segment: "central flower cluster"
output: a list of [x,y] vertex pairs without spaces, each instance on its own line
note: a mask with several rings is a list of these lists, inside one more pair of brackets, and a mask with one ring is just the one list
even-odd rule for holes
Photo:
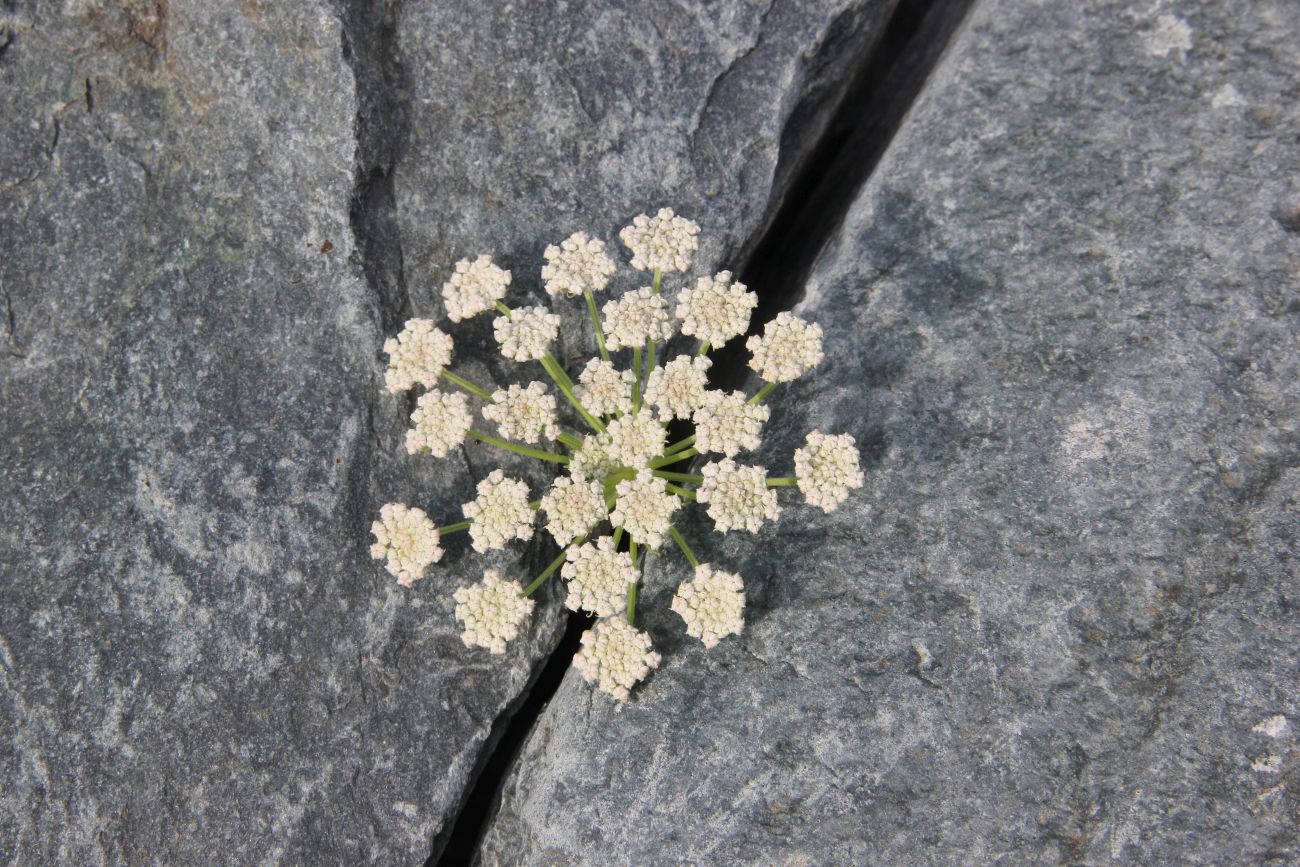
[[[726,270],[677,288],[664,286],[664,275],[687,271],[698,245],[699,226],[665,208],[652,217],[642,214],[620,233],[634,268],[651,273],[651,282],[598,306],[593,293],[604,291],[617,268],[601,241],[581,231],[546,249],[540,280],[551,298],[584,297],[599,354],[583,365],[575,381],[552,353],[561,316],[543,307],[504,305],[513,276],[485,255],[459,262],[441,291],[447,315],[454,323],[495,309],[494,334],[505,359],[536,366],[547,378],[484,388],[450,370],[454,341],[429,319],[414,319],[384,346],[389,358],[384,387],[395,393],[422,386],[407,437],[408,452],[445,458],[469,439],[552,463],[564,469],[539,499],[531,500],[527,483],[496,469],[477,484],[477,497],[464,506],[464,521],[438,527],[419,509],[391,502],[381,509],[372,550],[403,586],[411,586],[440,556],[446,535],[468,530],[473,549],[482,553],[532,538],[538,514],[560,553],[527,587],[492,571],[454,593],[465,645],[503,654],[534,609],[532,594],[557,571],[567,583],[566,605],[602,618],[584,638],[574,666],[588,680],[620,700],[661,661],[647,634],[635,627],[642,558],[672,540],[692,569],[693,579],[682,582],[671,604],[688,633],[709,648],[742,631],[745,594],[741,576],[701,562],[673,522],[685,506],[702,503],[716,530],[756,532],[781,515],[778,491],[798,486],[808,504],[830,512],[864,483],[853,437],[812,432],[793,458],[795,476],[777,477],[741,456],[758,448],[771,412],[764,403],[777,384],[797,378],[822,360],[822,328],[784,312],[747,340],[751,367],[766,383],[754,395],[711,388],[709,352],[748,332],[758,298]],[[659,350],[679,333],[696,342],[659,365]],[[667,426],[675,420],[691,423],[695,433],[670,444]],[[495,432],[477,430],[472,400]],[[698,475],[681,470],[696,455],[706,455]],[[565,426],[575,421],[587,429],[580,434]]]

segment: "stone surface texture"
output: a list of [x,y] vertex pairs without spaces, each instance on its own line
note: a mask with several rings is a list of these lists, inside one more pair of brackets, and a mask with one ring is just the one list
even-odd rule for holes
[[[420,505],[436,517],[458,514],[489,459],[409,460],[401,445],[410,402],[382,393],[382,342],[409,314],[441,315],[437,290],[456,258],[488,251],[517,272],[514,298],[537,296],[542,246],[582,227],[606,237],[636,212],[668,203],[704,222],[710,241],[700,260],[711,270],[760,226],[853,62],[883,23],[894,0],[710,4],[267,3],[256,0],[83,0],[60,4],[0,3],[0,448],[0,497],[7,519],[0,547],[0,861],[18,863],[420,863],[456,808],[492,726],[555,642],[561,617],[548,590],[528,635],[503,659],[461,647],[449,591],[492,564],[522,578],[550,554],[539,544],[492,560],[453,542],[432,577],[404,592],[367,556],[369,523],[388,499]],[[476,377],[498,373],[486,321],[464,335],[457,356]]]
[[749,588],[748,630],[706,652],[667,608],[673,589],[689,572],[673,551],[650,567],[640,612],[665,661],[624,707],[593,691],[571,670],[527,742],[484,846],[485,864],[1287,864],[1300,862],[1297,526],[1299,516],[1300,208],[1296,55],[1300,26],[1290,2],[1052,3],[988,0],[978,4],[885,158],[819,261],[797,311],[826,329],[827,360],[811,377],[777,391],[761,462],[784,475],[806,429],[853,433],[863,448],[867,487],[829,517],[796,501],[759,537],[712,534],[706,519],[687,522],[683,532],[714,566],[739,569]]

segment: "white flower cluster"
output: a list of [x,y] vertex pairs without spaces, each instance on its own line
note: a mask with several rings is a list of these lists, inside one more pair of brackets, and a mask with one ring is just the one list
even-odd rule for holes
[[750,365],[764,380],[774,383],[791,381],[799,377],[823,360],[822,342],[823,332],[819,325],[805,321],[787,312],[783,312],[765,326],[763,336],[751,336],[745,344],[752,354]]
[[719,347],[747,330],[752,313],[758,302],[757,295],[747,290],[745,284],[733,280],[731,272],[723,271],[712,277],[699,277],[694,289],[683,289],[679,294],[676,315],[682,323],[681,329],[683,334],[694,337],[714,347]]
[[541,498],[540,507],[548,516],[547,529],[558,545],[564,546],[585,535],[598,523],[607,517],[608,512],[603,494],[603,487],[600,482],[566,476],[562,476],[556,479],[548,493]]
[[416,581],[422,578],[427,566],[441,559],[444,552],[440,545],[440,532],[423,510],[398,503],[388,503],[380,509],[380,520],[373,522],[371,530],[376,539],[370,550],[372,558],[386,560],[386,569],[403,587],[409,587]]
[[453,347],[453,337],[436,328],[432,319],[410,319],[397,337],[385,340],[384,351],[389,357],[389,363],[385,375],[387,391],[394,394],[406,391],[419,384],[429,389],[437,385],[443,371],[450,363]]
[[561,322],[561,317],[540,306],[532,306],[515,309],[494,319],[494,335],[504,356],[508,359],[520,362],[540,360],[549,353],[551,344],[556,340]]
[[498,469],[477,484],[477,499],[463,506],[463,513],[471,523],[469,530],[473,548],[481,553],[491,549],[500,548],[513,539],[528,540],[532,538],[534,512],[528,501],[528,487],[523,481],[505,477],[503,471]]
[[606,303],[603,309],[605,338],[608,349],[638,348],[651,341],[667,340],[673,335],[673,327],[666,300],[660,295],[654,294],[652,287],[644,287],[626,293],[622,298]]
[[850,490],[862,487],[864,479],[859,463],[859,455],[854,438],[849,434],[827,435],[818,431],[812,431],[807,436],[805,446],[796,450],[794,454],[795,472],[799,487],[808,503],[829,512],[835,510],[849,495]]
[[504,654],[508,642],[518,635],[522,624],[530,616],[535,604],[534,600],[523,597],[517,584],[503,580],[496,570],[489,569],[484,572],[483,580],[474,585],[457,589],[453,595],[456,602],[455,616],[464,626],[462,640],[467,647],[484,647],[494,654]]
[[700,564],[695,569],[694,580],[681,583],[670,608],[684,619],[689,635],[700,638],[706,648],[712,648],[725,636],[743,632],[743,613],[745,598],[743,582],[738,574],[713,570],[709,564]]
[[642,213],[634,218],[632,224],[621,230],[620,239],[632,252],[631,266],[639,270],[648,271],[660,270],[665,273],[686,271],[690,266],[691,255],[698,249],[699,226],[692,221],[676,215],[671,208],[661,208],[653,219]]
[[663,368],[656,367],[647,378],[645,393],[646,402],[657,407],[660,420],[666,422],[674,418],[687,419],[705,403],[708,380],[708,371],[712,362],[707,357],[682,355],[666,363]]
[[621,701],[627,700],[631,688],[660,664],[661,656],[655,652],[649,636],[617,616],[598,621],[594,628],[584,633],[581,639],[582,647],[574,659],[574,665],[586,681],[596,683],[598,687]]
[[[545,248],[541,282],[555,303],[573,304],[590,317],[601,356],[579,365],[576,380],[553,353],[561,323],[559,312],[540,306],[505,306],[512,275],[485,256],[459,261],[441,291],[449,320],[457,322],[494,309],[494,339],[505,359],[538,366],[555,386],[539,381],[479,385],[450,369],[454,341],[429,319],[413,319],[383,346],[389,358],[383,383],[394,394],[421,389],[406,437],[408,452],[446,457],[468,440],[544,461],[560,471],[539,499],[531,501],[528,483],[496,469],[478,483],[474,500],[464,505],[464,521],[437,527],[422,510],[388,502],[374,523],[372,553],[403,586],[410,586],[444,555],[441,545],[454,533],[467,532],[473,549],[482,553],[533,537],[539,510],[547,533],[562,550],[531,584],[506,579],[494,569],[454,594],[464,644],[500,654],[525,628],[536,605],[531,595],[556,573],[565,585],[565,606],[600,618],[584,636],[575,664],[585,679],[621,701],[661,661],[646,633],[636,628],[636,606],[644,558],[675,544],[695,572],[679,585],[671,604],[690,635],[709,647],[744,629],[745,588],[740,576],[699,561],[675,520],[683,506],[698,503],[718,532],[756,532],[781,517],[780,490],[798,486],[806,503],[831,512],[864,484],[854,437],[813,431],[793,456],[794,476],[770,477],[765,466],[737,464],[737,454],[758,449],[771,412],[764,403],[776,387],[807,372],[823,359],[821,327],[783,312],[746,340],[751,366],[766,382],[753,395],[709,386],[712,363],[705,353],[749,332],[758,297],[728,271],[665,282],[665,276],[688,271],[699,243],[699,226],[665,208],[652,217],[641,214],[619,233],[636,269],[653,272],[653,284],[597,303],[593,294],[608,290],[616,267],[602,240],[581,231]],[[699,345],[666,353],[678,329]],[[690,422],[690,435],[669,443],[670,423]],[[479,410],[497,436],[473,428]]]
[[425,450],[437,457],[446,457],[450,450],[461,445],[473,424],[467,397],[460,393],[448,393],[435,389],[421,395],[411,416],[413,427],[406,432],[406,449],[411,455]]
[[492,396],[493,402],[483,408],[482,413],[485,419],[495,422],[502,437],[533,444],[543,437],[552,441],[559,433],[555,397],[549,393],[544,384],[534,381],[525,388],[517,384],[511,384],[508,389],[498,389]]
[[768,486],[766,469],[756,466],[738,466],[729,457],[721,461],[708,463],[701,470],[703,480],[696,491],[697,501],[708,505],[708,513],[718,531],[727,532],[733,529],[743,529],[755,534],[765,521],[777,519],[780,513],[776,490]]
[[667,483],[664,479],[653,476],[649,470],[639,470],[634,478],[621,481],[616,486],[617,499],[610,517],[614,525],[627,531],[633,539],[652,548],[657,548],[662,544],[664,535],[668,532],[673,515],[681,505],[681,500],[676,496],[667,492]]
[[491,309],[504,298],[511,279],[511,273],[496,266],[488,255],[481,255],[473,261],[466,259],[457,262],[452,277],[441,287],[448,318],[453,322],[459,322]]
[[564,295],[577,296],[589,291],[594,292],[604,290],[617,265],[604,253],[605,245],[601,240],[591,238],[584,232],[576,232],[557,245],[548,245],[543,254],[547,262],[542,268],[541,275],[547,292],[553,297]]
[[750,403],[742,391],[727,393],[712,391],[706,395],[706,401],[692,416],[696,429],[696,449],[702,453],[717,452],[733,458],[740,450],[753,450],[759,446],[762,427],[770,415],[770,409],[764,405]]
[[615,419],[609,423],[607,430],[610,441],[609,454],[616,461],[627,467],[641,467],[662,453],[664,449],[666,432],[663,426],[649,413],[637,413]]
[[613,537],[603,536],[596,542],[569,548],[566,554],[567,561],[560,573],[568,582],[566,606],[573,611],[586,610],[600,617],[610,617],[624,612],[628,587],[638,580],[639,575],[628,552],[615,550]]
[[577,398],[590,412],[600,415],[612,415],[631,412],[633,408],[632,389],[636,374],[630,369],[619,371],[612,362],[599,359],[591,359],[580,373],[576,393]]

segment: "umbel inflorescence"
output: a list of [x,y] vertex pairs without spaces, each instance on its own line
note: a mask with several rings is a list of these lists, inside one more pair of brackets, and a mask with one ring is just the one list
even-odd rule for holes
[[[766,383],[752,395],[709,388],[710,351],[745,333],[758,299],[727,271],[683,285],[670,303],[663,276],[689,270],[700,227],[665,208],[652,217],[641,215],[619,233],[635,269],[652,274],[650,284],[597,305],[617,267],[602,241],[580,231],[545,250],[541,281],[556,303],[583,296],[600,354],[580,367],[575,380],[551,352],[561,324],[559,315],[539,306],[508,307],[504,302],[513,275],[484,255],[460,261],[441,290],[449,319],[457,322],[494,311],[493,331],[502,355],[519,364],[525,378],[538,371],[548,379],[483,388],[450,370],[454,340],[428,319],[411,319],[397,337],[387,341],[386,389],[396,394],[421,386],[406,442],[408,452],[443,457],[469,439],[556,464],[565,471],[535,500],[525,482],[496,469],[477,485],[476,498],[463,506],[464,520],[439,527],[423,510],[394,502],[381,508],[371,552],[404,587],[410,587],[443,555],[442,540],[450,534],[467,530],[473,548],[480,553],[532,538],[538,518],[561,552],[526,586],[489,568],[480,581],[453,591],[464,644],[500,654],[523,631],[535,605],[531,597],[557,570],[566,585],[566,606],[601,618],[585,635],[574,665],[586,679],[620,700],[661,661],[648,634],[635,628],[640,569],[645,554],[673,542],[692,569],[670,604],[689,634],[710,648],[744,628],[745,589],[741,575],[701,562],[674,523],[683,507],[699,502],[719,532],[756,532],[779,515],[778,490],[797,486],[808,503],[829,512],[864,482],[853,437],[813,431],[792,457],[794,476],[772,477],[764,466],[744,463],[743,453],[757,449],[770,412],[764,403],[777,385],[805,374],[823,359],[821,327],[783,312],[747,341],[751,367]],[[659,345],[679,332],[698,341],[696,350],[659,363]],[[695,433],[669,443],[668,424],[675,420],[690,422]],[[680,471],[696,455],[707,456],[697,475]],[[477,428],[476,414],[496,429],[495,435]],[[564,426],[566,421],[579,422],[582,432]]]

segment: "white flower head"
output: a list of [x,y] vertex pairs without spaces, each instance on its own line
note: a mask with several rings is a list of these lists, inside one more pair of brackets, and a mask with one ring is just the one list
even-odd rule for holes
[[588,533],[592,527],[608,516],[608,512],[603,494],[603,484],[599,481],[560,476],[556,479],[550,489],[541,499],[540,507],[547,515],[547,529],[558,544],[563,546]]
[[610,520],[615,526],[623,528],[636,541],[650,548],[658,548],[669,529],[672,516],[681,505],[680,499],[667,491],[667,482],[654,476],[649,469],[641,469],[633,479],[624,479],[617,484],[615,509],[610,513]]
[[513,539],[530,540],[533,534],[533,510],[529,507],[527,485],[522,481],[505,477],[503,471],[498,469],[477,484],[477,499],[463,506],[464,516],[471,521],[469,531],[473,548],[480,553],[496,548],[500,548]]
[[668,340],[673,334],[673,323],[663,296],[654,294],[649,286],[625,293],[621,298],[607,302],[603,308],[603,328],[608,349],[612,350],[640,347],[650,341]]
[[743,582],[738,574],[713,570],[709,564],[701,564],[695,568],[694,579],[681,584],[671,603],[671,609],[682,617],[686,624],[688,634],[701,639],[706,648],[713,648],[724,636],[741,633],[744,627],[743,616],[745,597]]
[[674,418],[689,419],[695,410],[704,405],[708,381],[708,370],[712,363],[709,357],[682,355],[651,371],[646,381],[645,392],[645,401],[657,407],[659,419],[666,422]]
[[418,384],[430,388],[436,386],[443,371],[450,362],[453,348],[453,337],[435,328],[432,319],[409,319],[398,335],[385,341],[384,351],[389,357],[389,363],[385,373],[387,391],[395,394],[405,391]]
[[648,412],[631,415],[626,415],[608,422],[607,431],[611,443],[609,451],[611,456],[621,464],[630,468],[644,467],[652,458],[659,456],[664,451],[666,432],[664,427]]
[[582,295],[586,291],[596,292],[604,289],[616,268],[615,264],[605,252],[605,245],[601,240],[591,238],[584,232],[576,232],[558,245],[548,245],[543,254],[548,263],[543,266],[541,274],[547,292],[553,297],[565,294],[572,296]]
[[502,437],[527,443],[536,443],[542,437],[552,440],[559,434],[556,400],[543,383],[534,381],[525,388],[517,384],[511,384],[508,389],[498,389],[492,396],[493,402],[482,409],[483,418],[496,423]]
[[669,208],[661,208],[653,219],[642,213],[634,218],[631,225],[624,227],[619,234],[621,240],[632,252],[631,265],[638,270],[653,271],[657,269],[665,273],[685,271],[690,267],[691,256],[698,248],[698,237],[701,228],[694,222],[677,215]]
[[809,322],[786,312],[781,312],[771,321],[766,324],[762,335],[751,336],[745,343],[752,355],[749,366],[768,382],[787,382],[797,378],[822,361],[824,356],[822,348],[823,331],[818,324]]
[[575,395],[588,411],[597,415],[609,415],[632,412],[632,385],[636,375],[631,369],[619,371],[612,362],[597,358],[589,361],[579,375]]
[[625,611],[628,586],[637,580],[638,574],[629,553],[615,550],[612,537],[603,535],[596,543],[569,548],[566,553],[567,560],[560,573],[568,582],[565,606],[573,611],[586,610],[600,617],[609,617]]
[[386,569],[403,587],[409,587],[423,576],[428,565],[441,559],[444,552],[440,545],[440,532],[424,511],[398,503],[390,503],[381,507],[379,520],[373,522],[371,530],[377,541],[369,548],[372,558],[386,560]]
[[752,313],[758,304],[757,294],[748,290],[745,284],[733,281],[731,271],[721,271],[713,278],[699,277],[694,289],[684,289],[679,293],[675,316],[682,321],[682,333],[718,347],[747,330]]
[[411,417],[414,426],[406,432],[406,446],[408,453],[413,454],[426,450],[438,458],[446,457],[450,450],[462,444],[473,420],[466,395],[456,392],[443,392],[434,388],[420,396]]
[[452,277],[441,287],[448,318],[455,323],[473,317],[492,308],[504,298],[511,279],[511,272],[494,265],[490,256],[481,255],[475,260],[464,259],[457,262]]
[[850,434],[828,435],[815,430],[807,435],[805,446],[794,451],[794,461],[797,483],[807,502],[829,513],[848,498],[850,489],[862,488],[864,477],[859,465],[859,455],[854,438]]
[[708,513],[719,531],[724,532],[734,529],[743,529],[755,534],[766,520],[775,520],[780,514],[776,489],[768,487],[766,469],[758,466],[738,466],[728,457],[720,461],[707,463],[701,470],[703,480],[696,492],[697,501],[708,505]]
[[518,636],[520,627],[533,611],[534,600],[524,597],[517,583],[503,580],[496,570],[485,570],[482,582],[457,589],[452,596],[456,602],[455,617],[465,626],[461,639],[467,647],[484,647],[494,654],[505,653],[507,643]]
[[711,391],[706,393],[705,403],[692,416],[696,431],[695,448],[702,453],[720,453],[732,458],[741,450],[752,450],[759,446],[762,427],[770,415],[770,409],[762,404],[750,404],[743,392],[736,391],[729,393]]
[[581,446],[571,455],[569,466],[570,473],[573,477],[602,481],[619,466],[610,453],[611,443],[608,433],[597,434],[593,433],[583,438]]
[[660,664],[661,658],[654,650],[650,637],[617,616],[598,621],[593,629],[586,631],[581,638],[582,646],[574,660],[574,665],[587,682],[595,682],[599,688],[620,701],[626,701],[632,688]]
[[500,315],[494,319],[494,334],[503,355],[508,359],[520,362],[539,360],[549,353],[551,344],[556,340],[561,322],[561,317],[540,306],[516,308],[507,315]]

